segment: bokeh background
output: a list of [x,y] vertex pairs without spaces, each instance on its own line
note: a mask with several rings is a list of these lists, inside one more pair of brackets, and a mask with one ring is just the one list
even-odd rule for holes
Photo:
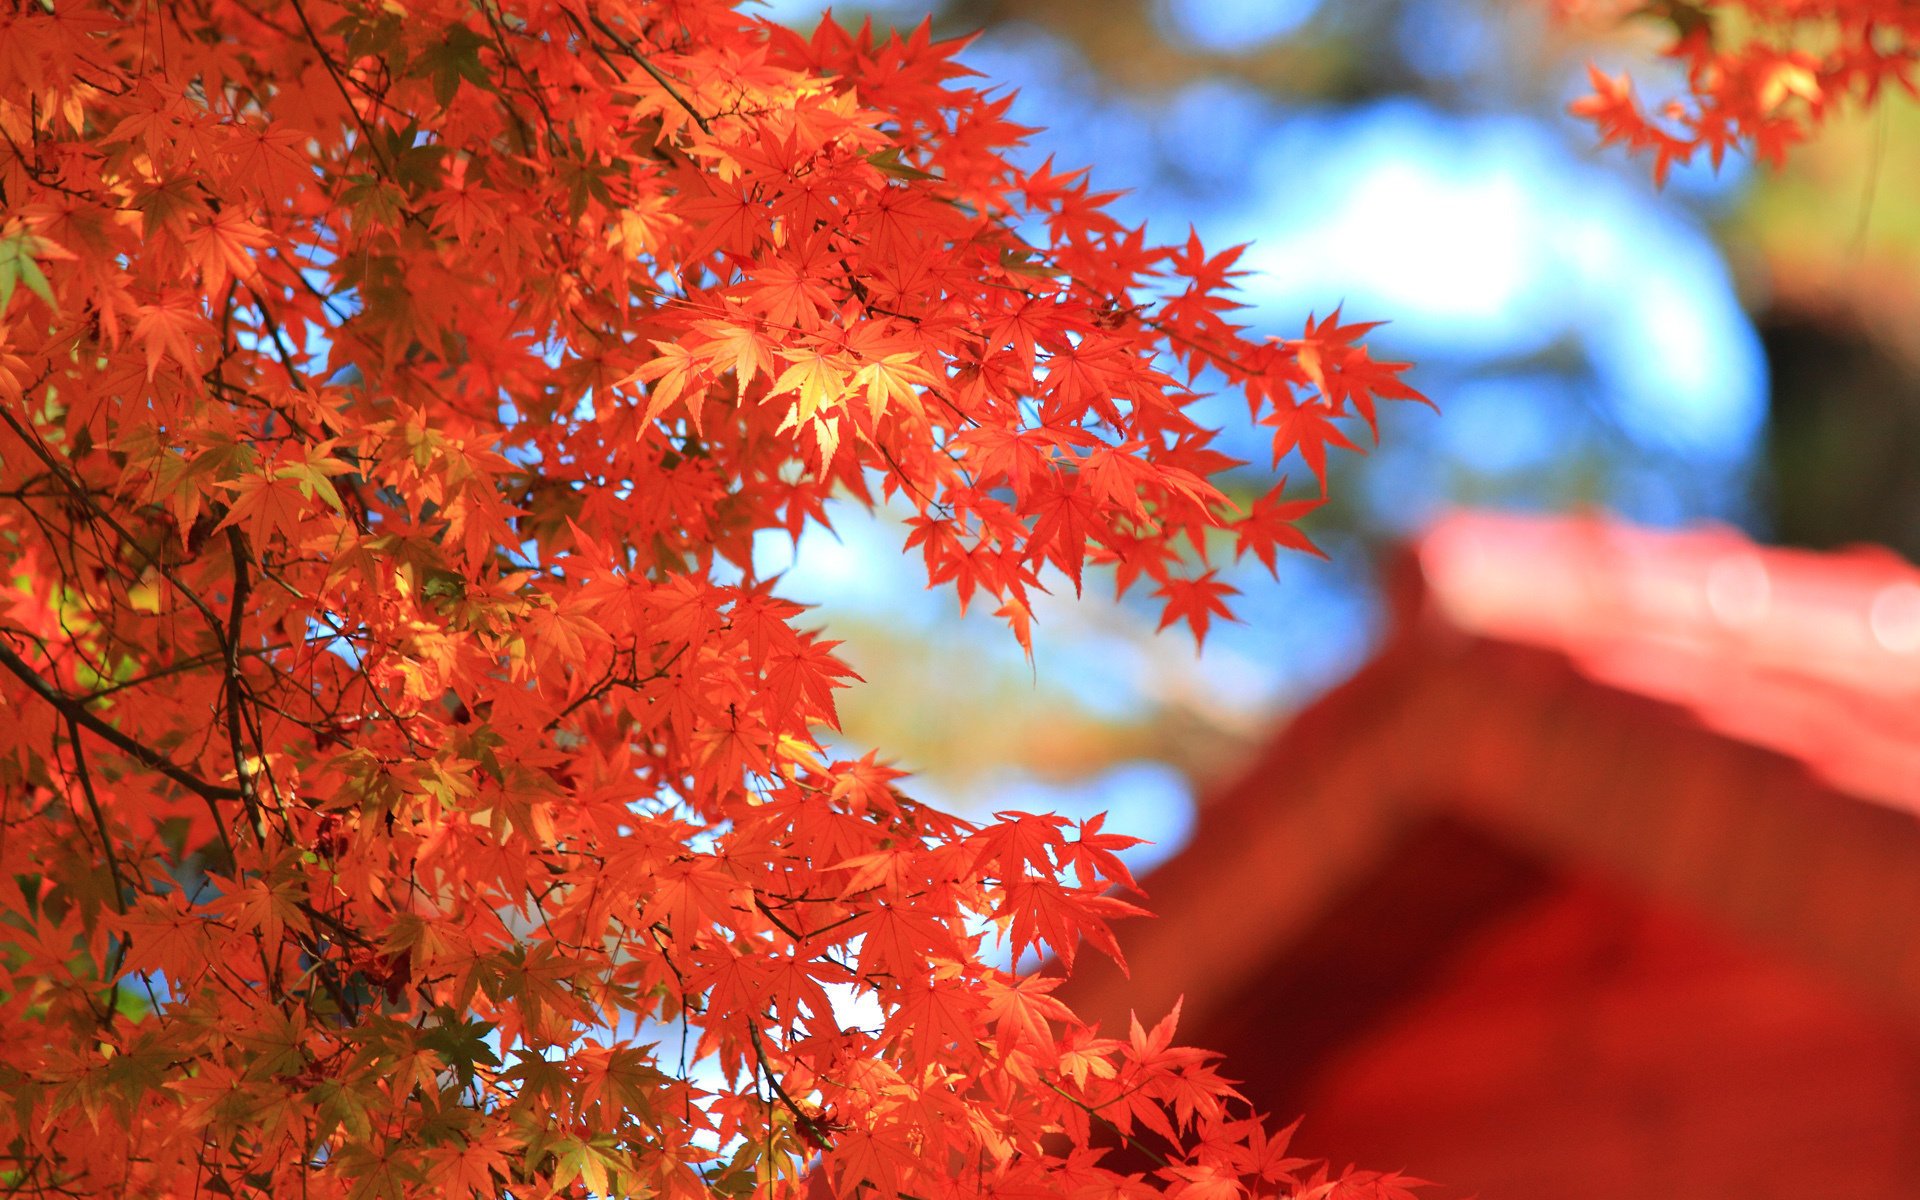
[[[1556,23],[1549,0],[886,0],[835,15],[978,36],[961,61],[1017,92],[1012,119],[1038,128],[1025,154],[1080,166],[1158,241],[1247,242],[1244,321],[1286,337],[1312,313],[1391,321],[1369,340],[1440,407],[1394,406],[1368,454],[1337,461],[1330,502],[1304,524],[1326,554],[1230,570],[1241,623],[1216,627],[1201,654],[1185,636],[1155,636],[1151,601],[1115,603],[1101,580],[1038,605],[1032,665],[1000,624],[928,590],[895,517],[848,508],[793,546],[769,539],[763,565],[830,630],[865,681],[841,701],[845,742],[896,756],[919,794],[964,812],[1058,811],[1152,840],[1131,855],[1142,874],[1200,838],[1152,882],[1165,933],[1141,938],[1134,984],[1075,976],[1076,1001],[1110,1019],[1187,994],[1195,1031],[1282,1121],[1305,1110],[1304,1150],[1448,1179],[1436,1195],[1537,1200],[1656,1194],[1701,1200],[1920,1195],[1920,853],[1920,576],[1892,557],[1762,555],[1754,543],[1827,551],[1868,542],[1920,561],[1920,117],[1904,97],[1832,121],[1778,173],[1739,160],[1678,170],[1665,187],[1566,113],[1593,64],[1632,74],[1651,98],[1678,92],[1658,16],[1595,27]],[[1709,530],[1683,539],[1568,536],[1496,521],[1427,544],[1425,594],[1461,634],[1501,630],[1472,649],[1407,637],[1405,545],[1459,509],[1595,516],[1594,529]],[[1559,860],[1448,816],[1392,814],[1387,778],[1407,763],[1447,764],[1417,787],[1512,794]],[[1266,446],[1227,397],[1213,413],[1251,491],[1268,483]],[[805,28],[815,0],[774,0],[773,16]],[[1867,783],[1817,778],[1841,759]]]
[[[1392,322],[1374,336],[1380,356],[1417,362],[1411,378],[1441,409],[1395,406],[1367,457],[1341,456],[1330,504],[1306,522],[1327,558],[1286,557],[1276,582],[1254,563],[1232,571],[1242,623],[1218,628],[1200,655],[1180,636],[1154,637],[1148,603],[1115,605],[1099,584],[1041,605],[1033,668],[998,624],[927,591],[896,524],[848,508],[793,550],[769,541],[766,565],[789,568],[782,590],[813,605],[866,682],[841,704],[848,743],[883,747],[916,773],[919,792],[958,808],[1112,812],[1112,825],[1152,839],[1135,857],[1144,866],[1177,849],[1190,827],[1194,795],[1232,775],[1278,719],[1353,672],[1383,636],[1382,554],[1453,505],[1556,511],[1596,508],[1659,527],[1723,521],[1766,541],[1827,547],[1865,539],[1920,555],[1920,409],[1914,404],[1920,325],[1912,320],[1920,237],[1912,108],[1894,99],[1870,116],[1837,122],[1781,174],[1733,158],[1717,172],[1699,163],[1656,191],[1643,164],[1595,147],[1591,128],[1564,115],[1592,63],[1632,72],[1654,96],[1677,83],[1654,55],[1664,32],[1655,22],[1569,29],[1536,0],[890,0],[836,8],[836,20],[910,26],[929,16],[940,35],[979,34],[962,61],[1018,92],[1012,117],[1037,128],[1026,156],[1091,167],[1096,189],[1125,191],[1117,212],[1174,241],[1192,225],[1215,248],[1248,241],[1245,319],[1263,332],[1292,335],[1310,312]],[[1224,446],[1264,467],[1265,444],[1223,398]],[[819,17],[816,0],[772,0],[769,14],[804,29]]]

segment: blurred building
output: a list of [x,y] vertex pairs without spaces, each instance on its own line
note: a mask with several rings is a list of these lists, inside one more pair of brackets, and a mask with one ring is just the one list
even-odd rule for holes
[[1759,548],[1731,530],[1655,533],[1600,520],[1458,515],[1417,543],[1395,583],[1396,628],[1385,650],[1348,683],[1291,721],[1245,778],[1202,810],[1194,842],[1144,882],[1157,918],[1126,931],[1132,981],[1089,965],[1071,983],[1078,1010],[1122,1030],[1130,1008],[1151,1021],[1185,993],[1181,1041],[1218,1049],[1251,1102],[1282,1122],[1304,1112],[1297,1150],[1446,1182],[1434,1194],[1500,1200],[1904,1198],[1920,1196],[1920,585],[1920,572],[1884,551],[1813,552]]

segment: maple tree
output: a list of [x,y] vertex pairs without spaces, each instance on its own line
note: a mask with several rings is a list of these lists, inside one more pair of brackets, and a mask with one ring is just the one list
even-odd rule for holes
[[1873,105],[1889,85],[1916,97],[1913,69],[1920,60],[1920,11],[1904,0],[1665,0],[1649,5],[1627,5],[1616,0],[1555,0],[1564,12],[1590,21],[1649,16],[1667,25],[1670,35],[1661,53],[1684,72],[1684,94],[1664,101],[1650,116],[1627,72],[1612,76],[1596,67],[1589,68],[1592,92],[1571,104],[1572,113],[1594,124],[1604,144],[1621,144],[1633,153],[1650,155],[1655,181],[1664,181],[1674,163],[1689,164],[1702,149],[1716,168],[1730,149],[1743,148],[1774,167],[1825,118],[1846,104]]
[[[1417,398],[1336,314],[1285,340],[1256,337],[1232,321],[1235,251],[1156,245],[1111,217],[1082,174],[1014,167],[1007,97],[970,84],[951,43],[822,24],[807,38],[711,0],[205,0],[175,5],[18,0],[0,11],[0,1034],[0,1177],[11,1195],[781,1195],[816,1186],[844,1195],[1404,1195],[1405,1180],[1304,1164],[1238,1100],[1207,1054],[1173,1045],[1174,1015],[1100,1032],[1051,995],[1058,978],[996,968],[992,954],[1117,952],[1109,923],[1133,912],[1120,834],[1029,813],[970,823],[910,799],[878,757],[835,758],[822,741],[850,672],[755,564],[755,540],[829,521],[828,501],[901,505],[930,583],[991,604],[1025,644],[1033,593],[1109,564],[1121,589],[1147,583],[1198,638],[1227,609],[1209,555],[1304,545],[1293,523],[1314,501],[1275,489],[1242,513],[1211,482],[1235,466],[1190,413],[1197,379],[1234,390],[1315,473],[1380,401]],[[1124,1141],[1151,1166],[1128,1174],[1103,1156]],[[861,1029],[841,1009],[856,998],[878,1017]]]

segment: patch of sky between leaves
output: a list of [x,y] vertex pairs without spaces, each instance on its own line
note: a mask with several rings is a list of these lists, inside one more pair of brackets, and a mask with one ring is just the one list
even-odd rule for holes
[[[1180,850],[1191,839],[1197,808],[1191,785],[1179,771],[1158,762],[1123,762],[1097,775],[1058,785],[1023,776],[1005,778],[989,790],[997,809],[1058,814],[1080,822],[1106,812],[1105,829],[1144,839],[1141,844],[1119,851],[1118,856],[1138,878]],[[696,1038],[682,1021],[651,1019],[636,1026],[629,1024],[597,1031],[607,1037],[657,1043],[664,1063],[699,1087],[717,1091],[725,1085],[715,1058],[681,1057]],[[828,1019],[836,1026],[876,1032],[885,1024],[886,1012],[873,992],[845,983],[823,982],[831,1009]],[[969,924],[969,933],[988,936],[984,961],[1001,968],[1026,970],[1040,965],[1040,956],[1031,954],[1016,964],[1004,939],[994,940],[989,923],[978,918]],[[923,798],[940,804],[943,800],[922,788]],[[488,1035],[489,1044],[499,1053],[498,1033]]]
[[811,521],[803,530],[797,546],[784,531],[768,530],[756,535],[753,555],[756,574],[762,578],[779,577],[776,590],[781,596],[806,605],[827,605],[832,610],[867,616],[883,616],[902,626],[930,630],[949,616],[950,604],[942,593],[928,589],[918,555],[901,553],[906,531],[850,503],[833,506],[833,529]]
[[[1124,762],[1102,773],[1065,784],[1052,784],[1025,776],[1003,778],[982,791],[992,796],[997,810],[1059,815],[1081,822],[1105,812],[1104,831],[1142,838],[1141,844],[1117,852],[1137,880],[1179,852],[1191,839],[1198,814],[1191,783],[1178,771],[1159,762]],[[832,1005],[833,1021],[841,1027],[877,1031],[885,1022],[885,1012],[875,994],[845,983],[826,983],[822,986]],[[1005,938],[996,935],[989,921],[976,917],[968,922],[968,933],[984,937],[982,962],[1004,970],[1030,971],[1042,965],[1047,956],[1031,950],[1016,962]],[[940,805],[945,802],[922,787],[923,798]]]
[[1544,124],[1523,117],[1454,117],[1409,101],[1389,101],[1351,112],[1301,116],[1275,133],[1252,165],[1246,203],[1220,226],[1225,241],[1254,241],[1242,264],[1258,272],[1242,285],[1262,324],[1344,300],[1349,318],[1393,317],[1390,335],[1395,350],[1429,362],[1521,356],[1570,339],[1586,353],[1625,432],[1645,445],[1719,461],[1743,458],[1755,450],[1765,415],[1765,368],[1758,338],[1738,301],[1729,272],[1705,232],[1676,207],[1569,152]]
[[[833,528],[809,522],[796,545],[783,531],[761,531],[754,543],[755,575],[778,579],[774,591],[784,598],[820,609],[815,618],[832,632],[835,616],[876,623],[931,638],[962,639],[982,671],[1003,671],[1014,678],[1030,673],[1023,651],[1003,623],[991,615],[998,602],[977,594],[964,619],[949,588],[929,588],[919,551],[902,552],[907,533],[900,511],[869,512],[849,502],[832,506]],[[1089,713],[1113,720],[1143,717],[1153,706],[1145,686],[1150,673],[1138,647],[1077,617],[1076,608],[1111,605],[1110,584],[1094,575],[1084,597],[1075,597],[1066,577],[1052,571],[1043,579],[1051,593],[1035,594],[1035,654],[1047,683],[1065,690]]]
[[[1137,877],[1170,858],[1184,846],[1192,835],[1196,811],[1192,784],[1180,771],[1161,762],[1139,760],[1122,762],[1094,775],[1056,783],[1026,775],[1005,775],[984,791],[992,796],[995,810],[1058,815],[1080,822],[1106,812],[1105,831],[1144,839],[1142,844],[1118,852],[1118,856]],[[940,797],[925,797],[939,804]]]
[[357,670],[361,667],[362,657],[358,649],[350,639],[315,617],[309,616],[306,621],[306,635],[308,642],[339,657],[350,667]]
[[[1175,768],[1151,761],[1123,762],[1099,774],[1059,785],[1024,776],[1006,777],[983,791],[993,797],[996,810],[1060,815],[1080,822],[1105,812],[1104,831],[1142,838],[1142,843],[1117,853],[1137,879],[1176,854],[1191,838],[1198,813],[1191,783]],[[993,966],[1024,971],[1039,967],[1043,957],[1031,952],[1015,963],[1004,940],[988,940],[985,959]]]
[[1147,222],[1154,238],[1176,239],[1190,221],[1214,248],[1249,241],[1243,289],[1256,327],[1290,335],[1304,315],[1345,304],[1348,319],[1392,319],[1382,344],[1424,362],[1464,362],[1522,355],[1570,338],[1590,357],[1625,433],[1651,447],[1726,463],[1754,453],[1765,414],[1765,370],[1759,343],[1717,250],[1678,198],[1713,199],[1739,183],[1738,165],[1717,176],[1703,166],[1679,175],[1664,199],[1640,178],[1587,161],[1572,148],[1585,134],[1521,114],[1455,115],[1405,97],[1345,110],[1285,110],[1248,89],[1215,80],[1196,84],[1155,108],[1128,97],[1102,96],[1074,48],[1037,30],[1017,26],[994,30],[968,51],[968,63],[1019,90],[1010,118],[1043,128],[1016,157],[1031,164],[1056,154],[1062,167],[1092,163],[1095,189],[1129,191],[1113,207],[1124,220]]
[[1279,39],[1299,30],[1321,10],[1321,0],[1160,0],[1155,9],[1156,22],[1162,29],[1195,48],[1216,52],[1241,52]]
[[[932,7],[923,0],[865,0],[865,2],[834,4],[830,9],[840,24],[857,26],[860,20],[870,15],[875,18],[877,25],[887,23],[910,24],[929,14]],[[801,29],[810,29],[828,6],[820,0],[755,0],[752,4],[743,7],[772,21]]]

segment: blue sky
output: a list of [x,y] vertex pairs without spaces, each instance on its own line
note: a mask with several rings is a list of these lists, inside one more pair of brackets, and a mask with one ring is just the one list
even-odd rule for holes
[[[1190,222],[1215,248],[1248,241],[1247,319],[1268,333],[1293,334],[1307,314],[1343,305],[1349,318],[1392,320],[1375,340],[1381,355],[1416,360],[1415,378],[1444,414],[1397,408],[1369,470],[1354,480],[1365,521],[1383,534],[1409,534],[1463,495],[1462,479],[1520,505],[1555,504],[1564,480],[1599,458],[1611,465],[1595,499],[1633,518],[1667,525],[1712,518],[1756,525],[1750,482],[1764,431],[1766,377],[1758,339],[1707,222],[1740,195],[1743,171],[1683,173],[1664,194],[1649,187],[1643,166],[1591,151],[1591,135],[1554,111],[1517,111],[1493,95],[1448,112],[1410,96],[1347,107],[1293,107],[1229,82],[1202,81],[1164,98],[1110,95],[1070,45],[1018,24],[993,31],[968,50],[966,63],[1019,92],[1011,119],[1044,128],[1025,153],[1091,167],[1096,188],[1129,190],[1116,208],[1166,241],[1182,238]],[[1217,630],[1204,653],[1170,675],[1167,648],[1146,642],[1153,620],[1141,609],[1118,632],[1103,599],[1057,599],[1040,609],[1039,670],[1078,687],[1082,704],[1105,714],[1150,712],[1168,687],[1227,697],[1251,714],[1282,712],[1353,670],[1375,644],[1382,614],[1360,546],[1330,542],[1331,562],[1285,562],[1277,584],[1255,568],[1235,571],[1244,623]],[[981,669],[1012,669],[1021,656],[994,622],[963,620],[899,552],[900,530],[885,520],[843,511],[836,534],[808,533],[781,589],[821,608],[820,618],[878,621],[979,647]],[[1115,827],[1156,839],[1163,854],[1182,839],[1191,811],[1184,783],[1156,764],[1134,762],[1068,787],[1001,774],[952,802],[977,808],[1054,808],[1077,815],[1112,807]],[[1166,35],[1217,53],[1286,36],[1321,13],[1318,0],[1163,0],[1155,16]],[[1462,74],[1508,52],[1478,6],[1408,0],[1399,30],[1434,73]],[[1233,427],[1236,398],[1216,406],[1226,449],[1254,458],[1262,443]],[[927,6],[899,1],[866,7],[882,20],[917,21]],[[774,15],[804,22],[814,6],[779,0]]]

